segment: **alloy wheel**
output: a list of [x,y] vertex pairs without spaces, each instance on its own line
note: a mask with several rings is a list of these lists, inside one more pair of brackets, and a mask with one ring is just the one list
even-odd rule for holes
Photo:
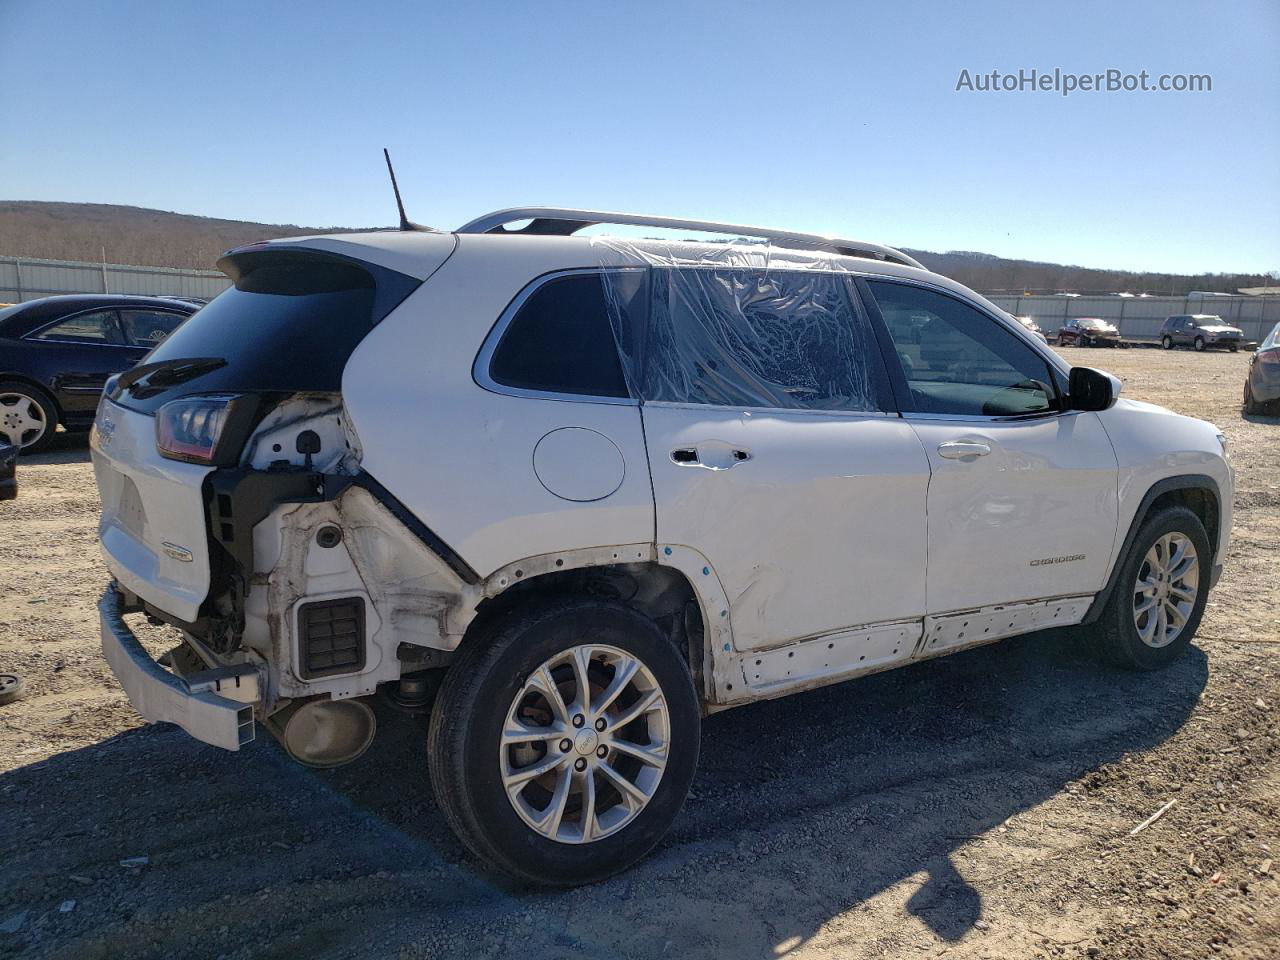
[[1190,538],[1179,532],[1170,532],[1158,538],[1148,550],[1139,569],[1133,592],[1133,619],[1140,639],[1146,645],[1155,648],[1164,647],[1176,640],[1186,626],[1196,602],[1199,582],[1199,564],[1196,549]]
[[48,429],[48,418],[43,408],[35,399],[23,393],[6,392],[0,394],[0,436],[10,445],[20,449],[32,446],[42,438]]
[[522,820],[542,836],[561,843],[579,844],[596,841],[617,832],[635,819],[653,798],[668,762],[671,731],[670,711],[662,690],[651,671],[637,657],[610,645],[582,644],[559,652],[529,674],[509,709],[499,748],[500,775],[509,801]]

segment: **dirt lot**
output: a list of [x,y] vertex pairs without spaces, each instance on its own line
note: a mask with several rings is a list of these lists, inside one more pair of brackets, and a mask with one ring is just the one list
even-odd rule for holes
[[[1233,552],[1191,652],[1165,673],[1138,676],[1097,667],[1065,635],[1040,635],[709,719],[694,792],[667,842],[636,870],[590,889],[547,893],[518,889],[471,862],[439,819],[426,782],[423,729],[410,721],[383,732],[372,753],[348,768],[324,774],[296,767],[266,735],[239,756],[203,746],[176,729],[141,726],[99,655],[94,604],[105,579],[94,541],[97,503],[84,441],[64,436],[58,449],[21,464],[21,499],[0,508],[0,667],[27,676],[27,696],[0,709],[0,953],[61,957],[832,957],[1277,957],[1280,949],[1280,420],[1241,417],[1239,403],[1247,356],[1140,350],[1100,353],[1064,351],[1124,376],[1127,394],[1219,423],[1230,437],[1238,478]],[[1172,799],[1177,804],[1136,838],[1129,830]]]

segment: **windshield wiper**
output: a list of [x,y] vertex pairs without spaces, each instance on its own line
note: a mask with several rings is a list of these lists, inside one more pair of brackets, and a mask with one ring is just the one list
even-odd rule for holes
[[172,359],[139,365],[121,374],[117,384],[117,389],[128,392],[136,398],[142,398],[171,386],[190,380],[226,365],[227,361],[223,358],[213,357]]

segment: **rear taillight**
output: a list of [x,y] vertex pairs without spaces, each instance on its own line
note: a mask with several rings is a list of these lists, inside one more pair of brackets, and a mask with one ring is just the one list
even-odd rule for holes
[[212,395],[182,398],[163,405],[156,414],[156,442],[159,453],[166,458],[192,463],[211,464],[217,459],[220,445],[236,397],[224,395]]

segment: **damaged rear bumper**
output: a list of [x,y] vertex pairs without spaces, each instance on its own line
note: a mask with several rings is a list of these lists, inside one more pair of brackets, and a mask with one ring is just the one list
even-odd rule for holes
[[254,740],[254,703],[258,702],[261,685],[258,669],[251,665],[222,667],[183,677],[170,672],[150,657],[123,619],[123,599],[113,583],[99,601],[102,649],[105,658],[137,712],[149,722],[169,722],[179,726],[192,736],[206,743],[234,751]]

